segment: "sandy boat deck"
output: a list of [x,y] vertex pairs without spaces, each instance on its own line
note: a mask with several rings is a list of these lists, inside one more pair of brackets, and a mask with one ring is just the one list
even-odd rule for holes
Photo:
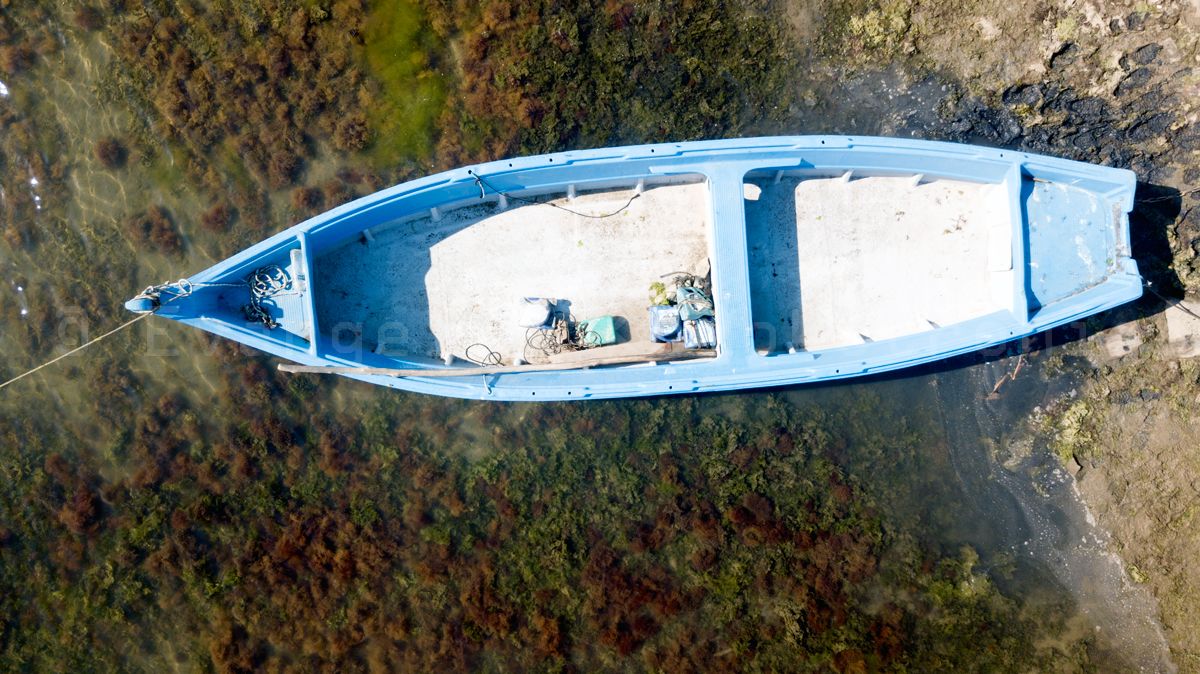
[[916,183],[913,177],[866,177],[857,179],[819,178],[750,179],[762,190],[757,200],[746,200],[747,229],[751,275],[751,297],[756,349],[777,352],[791,347],[812,351],[859,344],[927,331],[1011,307],[1014,278],[1011,266],[1012,225],[1005,186],[944,180]]
[[[703,182],[649,187],[621,213],[604,219],[585,218],[545,205],[524,205],[513,202],[503,211],[495,203],[444,212],[436,222],[429,217],[399,222],[372,230],[373,241],[353,241],[316,258],[314,269],[318,322],[323,333],[333,335],[335,348],[355,349],[350,345],[357,335],[363,348],[391,354],[441,359],[448,353],[463,359],[473,344],[470,355],[479,358],[490,349],[499,353],[506,365],[525,352],[527,329],[519,325],[518,313],[523,296],[564,299],[576,320],[611,315],[627,319],[631,341],[649,341],[647,310],[650,284],[675,271],[702,273],[708,269],[710,255],[711,207],[707,186]],[[633,193],[630,189],[583,194],[553,202],[586,214],[606,214],[621,208]]]

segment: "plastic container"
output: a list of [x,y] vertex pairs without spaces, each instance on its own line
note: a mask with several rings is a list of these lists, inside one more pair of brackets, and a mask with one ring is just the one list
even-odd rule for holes
[[576,332],[588,346],[602,346],[614,344],[618,341],[614,316],[607,315],[580,321],[577,325]]
[[716,346],[716,332],[714,320],[710,317],[703,317],[695,320],[688,320],[683,322],[683,340],[686,348],[695,349],[712,348]]
[[547,298],[525,297],[518,306],[517,319],[519,327],[534,328],[540,328],[549,326],[551,318],[552,304]]
[[656,305],[649,307],[649,316],[651,336],[657,342],[672,342],[680,340],[681,322],[678,306]]

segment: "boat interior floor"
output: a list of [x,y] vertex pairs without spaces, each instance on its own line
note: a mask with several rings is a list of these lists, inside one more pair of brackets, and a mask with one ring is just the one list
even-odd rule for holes
[[1007,186],[940,179],[923,182],[917,177],[890,177],[782,179],[747,179],[761,190],[756,200],[746,200],[747,231],[751,274],[751,298],[756,350],[776,352],[791,348],[816,351],[919,333],[1012,307],[1014,277],[1011,264],[1012,224]]
[[353,350],[355,338],[364,349],[398,356],[441,359],[448,355],[478,359],[493,351],[508,365],[520,356],[537,363],[543,354],[527,348],[527,329],[520,325],[523,297],[554,298],[578,320],[610,315],[627,320],[630,341],[649,343],[648,308],[651,283],[672,272],[705,273],[710,260],[711,206],[705,182],[648,186],[640,196],[621,209],[635,192],[627,189],[578,194],[574,199],[557,199],[553,202],[584,214],[616,214],[601,219],[585,217],[543,204],[521,204],[513,199],[503,211],[496,203],[459,208],[431,217],[404,220],[371,230],[371,234],[319,255],[314,264],[318,325],[333,338],[332,349]]

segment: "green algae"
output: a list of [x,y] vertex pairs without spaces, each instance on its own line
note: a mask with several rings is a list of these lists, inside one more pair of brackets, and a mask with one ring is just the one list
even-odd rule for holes
[[411,0],[396,2],[374,2],[368,15],[363,47],[368,71],[378,85],[379,95],[365,98],[360,104],[367,110],[373,134],[368,156],[377,169],[390,169],[403,160],[429,161],[434,145],[435,124],[443,111],[448,81],[434,60],[445,47],[437,41],[419,4]]
[[861,41],[863,47],[870,50],[894,50],[909,31],[910,25],[911,3],[907,0],[890,0],[877,7],[849,17],[848,34]]

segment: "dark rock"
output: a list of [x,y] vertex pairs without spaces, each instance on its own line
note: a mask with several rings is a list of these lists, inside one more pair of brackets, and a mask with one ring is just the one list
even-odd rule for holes
[[1004,92],[1002,99],[1005,104],[1012,106],[1022,105],[1035,106],[1040,103],[1043,97],[1041,85],[1033,84],[1019,85],[1011,87]]
[[1155,84],[1147,89],[1136,99],[1136,109],[1145,110],[1160,110],[1169,109],[1179,102],[1176,94],[1164,92],[1161,84]]
[[1200,183],[1200,167],[1191,167],[1184,170],[1182,177],[1184,183],[1190,185]]
[[1161,393],[1148,389],[1140,389],[1138,396],[1142,401],[1147,402],[1157,400],[1161,398]]
[[[973,136],[970,140],[982,140],[1003,145],[1011,143],[1022,135],[1023,129],[1017,118],[1007,109],[991,109],[976,97],[962,101],[957,115],[959,123],[953,129],[961,134],[971,131]],[[964,123],[967,128],[960,128]]]
[[1161,45],[1154,43],[1150,43],[1137,49],[1127,56],[1134,64],[1141,66],[1147,65],[1156,59],[1161,50]]
[[1092,124],[1104,121],[1109,116],[1106,103],[1102,100],[1094,97],[1088,97],[1075,100],[1067,104],[1067,109],[1073,118],[1071,121],[1078,123],[1085,123]]
[[1139,153],[1131,152],[1131,158],[1126,167],[1133,171],[1140,176],[1149,182],[1153,182],[1161,176],[1161,172],[1152,157]]
[[1114,93],[1117,97],[1122,97],[1143,86],[1152,78],[1152,73],[1148,68],[1142,67],[1129,73],[1115,88]]
[[1092,150],[1096,148],[1098,140],[1096,134],[1090,131],[1085,131],[1072,137],[1070,143],[1076,148],[1082,150]]
[[1168,184],[1173,183],[1178,173],[1174,168],[1162,164],[1160,159],[1156,157],[1146,159],[1147,170],[1140,176],[1146,181],[1159,184]]
[[1109,28],[1112,35],[1116,36],[1123,32],[1123,28],[1120,19],[1112,19],[1109,24]]
[[1160,135],[1169,129],[1174,120],[1174,116],[1168,113],[1159,113],[1144,117],[1138,121],[1126,131],[1126,138],[1133,142],[1143,142]]
[[1139,31],[1143,30],[1145,26],[1146,14],[1142,12],[1131,12],[1125,19],[1125,26],[1130,31]]
[[1014,115],[1005,110],[1000,110],[993,113],[991,121],[997,133],[999,140],[1003,143],[1008,144],[1020,137],[1023,132],[1023,127]]
[[1073,89],[1069,87],[1060,87],[1054,84],[1050,84],[1045,86],[1043,90],[1043,109],[1050,110],[1066,111],[1068,106],[1076,99]]
[[[1182,238],[1195,237],[1200,233],[1200,206],[1194,206],[1188,209],[1175,228],[1176,235]],[[1192,244],[1193,246],[1200,245],[1200,238],[1196,238]]]
[[1144,119],[1141,124],[1152,127],[1155,133],[1164,133],[1172,126],[1175,120],[1175,115],[1167,112],[1162,112],[1150,116]]
[[1049,131],[1044,128],[1036,127],[1029,131],[1021,146],[1024,150],[1035,153],[1043,154],[1052,153],[1054,149],[1054,140]]
[[1058,50],[1054,52],[1050,58],[1049,65],[1051,69],[1056,69],[1067,66],[1075,62],[1079,55],[1079,48],[1073,43],[1068,42],[1061,46]]
[[1196,150],[1200,149],[1200,125],[1196,124],[1192,124],[1178,131],[1172,139],[1173,145],[1177,148],[1185,150]]
[[1098,143],[1105,145],[1114,145],[1120,143],[1123,136],[1117,129],[1110,125],[1103,125],[1092,130],[1097,134]]
[[1124,147],[1114,146],[1111,151],[1104,159],[1106,164],[1119,168],[1130,168],[1135,158],[1134,153]]

